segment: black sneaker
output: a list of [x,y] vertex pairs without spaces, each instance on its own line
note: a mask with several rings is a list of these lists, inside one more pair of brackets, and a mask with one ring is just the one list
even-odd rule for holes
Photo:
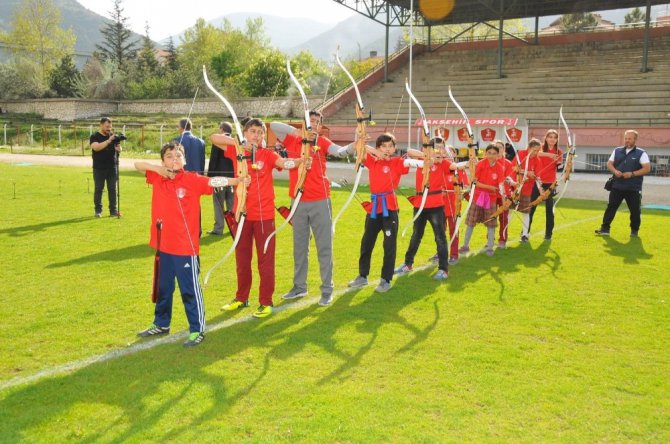
[[170,330],[170,327],[161,327],[157,326],[153,323],[150,327],[145,330],[138,333],[138,336],[143,337],[148,337],[161,335],[168,334]]
[[595,230],[595,234],[601,236],[609,236],[610,234],[609,230],[597,229],[599,230]]
[[631,230],[630,235],[630,237],[636,238],[639,237],[638,232],[637,230]]
[[183,343],[184,347],[190,347],[199,345],[204,339],[205,338],[204,333],[200,332],[192,332],[194,333],[190,333],[188,340]]
[[523,235],[522,235],[520,241],[520,242],[525,243],[526,243],[530,240],[529,239],[527,236]]

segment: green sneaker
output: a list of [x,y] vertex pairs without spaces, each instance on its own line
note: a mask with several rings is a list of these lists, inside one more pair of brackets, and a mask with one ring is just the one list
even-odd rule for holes
[[243,308],[248,307],[249,305],[248,301],[240,301],[236,299],[234,299],[231,303],[224,305],[222,308],[223,311],[232,311]]
[[205,338],[204,333],[200,332],[192,332],[194,333],[190,333],[188,340],[183,343],[184,347],[190,347],[195,346],[201,343],[204,339]]
[[272,314],[272,306],[268,305],[260,305],[257,310],[253,314],[254,317],[259,318],[263,318],[268,316]]

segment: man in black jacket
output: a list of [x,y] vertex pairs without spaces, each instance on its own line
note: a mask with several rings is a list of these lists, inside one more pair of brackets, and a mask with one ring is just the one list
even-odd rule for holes
[[[234,189],[229,186],[222,189],[216,189],[213,193],[213,201],[215,222],[212,230],[207,233],[212,235],[222,235],[224,226],[224,202],[226,212],[232,212],[234,200]],[[229,177],[234,177],[233,161],[224,155],[225,147],[218,147],[212,144],[207,175],[210,177],[220,176]],[[219,134],[232,135],[232,127],[230,123],[226,122],[222,122],[219,127]]]
[[90,136],[90,146],[92,151],[94,186],[94,195],[95,217],[99,219],[102,215],[102,195],[106,182],[108,192],[109,208],[110,216],[118,216],[117,201],[117,156],[122,150],[119,139],[112,131],[112,122],[110,118],[106,117],[102,117],[100,121],[100,127],[99,131]]

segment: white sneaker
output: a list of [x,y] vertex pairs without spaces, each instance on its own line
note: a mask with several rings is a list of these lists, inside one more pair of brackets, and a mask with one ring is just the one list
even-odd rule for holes
[[359,276],[352,281],[348,283],[348,287],[355,288],[364,287],[364,286],[368,285],[368,281],[367,277]]
[[380,279],[380,281],[379,285],[375,288],[375,292],[382,293],[384,293],[391,289],[391,285],[390,282],[389,282],[384,279]]
[[322,306],[326,306],[330,305],[333,299],[333,298],[332,294],[328,295],[322,295],[319,301],[319,305]]
[[290,300],[300,298],[308,295],[308,293],[306,290],[302,291],[303,290],[297,290],[294,288],[282,296],[282,299],[286,300]]

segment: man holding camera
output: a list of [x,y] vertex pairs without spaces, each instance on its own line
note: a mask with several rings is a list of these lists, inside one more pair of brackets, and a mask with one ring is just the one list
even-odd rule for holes
[[122,149],[120,143],[126,137],[122,134],[114,134],[112,131],[112,122],[110,118],[103,116],[100,120],[100,130],[90,137],[90,146],[92,151],[93,165],[93,174],[95,187],[94,194],[95,217],[98,218],[102,217],[102,195],[106,182],[107,186],[110,217],[118,217],[117,199],[118,161],[117,163],[118,155]]

